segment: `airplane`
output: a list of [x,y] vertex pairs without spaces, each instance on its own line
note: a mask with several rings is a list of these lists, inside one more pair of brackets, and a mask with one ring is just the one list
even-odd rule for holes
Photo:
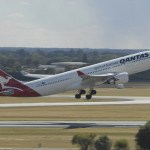
[[37,79],[47,77],[54,76],[52,75],[39,74],[32,74],[22,70],[21,73],[23,76],[28,77],[36,78]]
[[[81,68],[69,71],[51,76],[49,76],[32,81],[27,82],[23,83],[23,82],[17,80],[2,70],[0,70],[0,96],[26,97],[31,97],[46,96],[55,94],[71,90],[77,90],[77,93],[75,95],[75,99],[80,99],[83,94],[86,94],[86,99],[91,99],[93,95],[95,95],[97,92],[94,88],[102,84],[114,84],[117,88],[121,89],[124,88],[124,84],[128,82],[129,80],[129,75],[144,71],[150,69],[150,51],[143,51],[145,52],[140,52],[138,53],[107,61]],[[84,90],[88,88],[89,89],[88,91]]]

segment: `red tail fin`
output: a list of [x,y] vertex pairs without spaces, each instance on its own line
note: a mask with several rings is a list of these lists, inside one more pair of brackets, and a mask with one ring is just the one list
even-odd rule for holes
[[20,96],[25,97],[36,96],[40,96],[37,92],[25,85],[11,76],[4,72],[5,71],[0,70],[0,96]]

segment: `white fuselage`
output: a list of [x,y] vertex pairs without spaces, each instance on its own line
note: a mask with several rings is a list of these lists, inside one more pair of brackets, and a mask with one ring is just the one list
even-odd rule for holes
[[33,89],[41,95],[43,96],[50,95],[66,91],[76,89],[89,88],[87,87],[83,87],[82,82],[82,80],[80,76],[78,76],[77,72],[78,70],[83,72],[88,75],[99,75],[109,73],[116,73],[127,72],[130,76],[130,74],[134,74],[140,72],[150,69],[150,51],[145,51],[147,52],[142,52],[134,54],[119,58],[100,63],[93,65],[81,68],[66,72],[62,73],[52,76],[44,78],[29,82],[26,83],[26,85]]

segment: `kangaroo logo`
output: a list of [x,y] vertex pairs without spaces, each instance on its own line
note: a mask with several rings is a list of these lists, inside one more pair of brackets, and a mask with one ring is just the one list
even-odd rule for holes
[[14,87],[8,86],[7,85],[12,78],[12,77],[7,76],[5,77],[0,76],[0,80],[1,90],[10,89],[14,89],[22,91],[24,90]]
[[7,77],[5,78],[0,76],[0,80],[1,88],[4,89],[8,87],[6,86],[5,86],[11,79],[11,77]]

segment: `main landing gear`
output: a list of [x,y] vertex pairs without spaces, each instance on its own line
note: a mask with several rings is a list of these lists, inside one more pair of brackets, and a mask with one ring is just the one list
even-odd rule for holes
[[80,99],[81,97],[81,95],[83,95],[87,92],[84,90],[79,90],[77,94],[75,96],[76,99]]
[[[88,93],[87,95],[86,93],[86,99],[88,100],[92,98],[92,95],[94,95],[98,92],[97,91],[92,89],[93,90],[89,90]],[[79,90],[77,94],[75,96],[76,99],[80,99],[81,97],[81,95],[83,95],[87,92],[84,90]]]

